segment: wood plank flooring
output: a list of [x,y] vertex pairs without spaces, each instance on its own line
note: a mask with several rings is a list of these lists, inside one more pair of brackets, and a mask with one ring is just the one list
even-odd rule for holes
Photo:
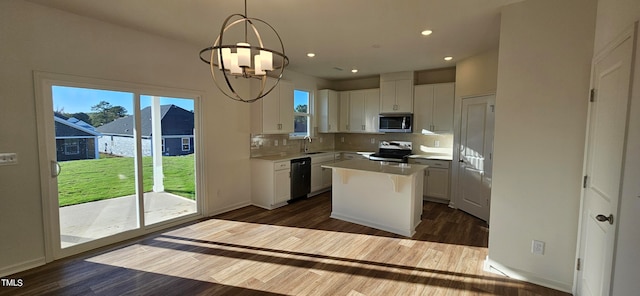
[[482,266],[487,253],[488,229],[485,223],[471,216],[441,204],[425,202],[422,222],[413,238],[408,238],[378,230],[330,218],[331,204],[330,194],[326,193],[271,211],[250,206],[182,227],[102,250],[65,259],[5,278],[23,279],[23,288],[0,287],[0,295],[299,295],[570,295],[558,291],[518,281],[483,271]]

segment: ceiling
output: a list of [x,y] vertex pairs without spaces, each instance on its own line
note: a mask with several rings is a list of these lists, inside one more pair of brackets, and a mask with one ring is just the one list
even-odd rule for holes
[[[336,80],[369,77],[382,73],[441,68],[454,66],[457,61],[497,46],[499,37],[500,10],[502,6],[523,0],[286,0],[247,0],[248,16],[262,19],[274,27],[281,37],[290,63],[288,68],[296,72],[331,80]],[[240,0],[27,0],[35,3],[146,32],[194,44],[204,48],[210,46],[217,36],[226,17],[234,13],[244,13],[244,3]],[[427,28],[434,33],[425,37],[419,33]],[[268,42],[264,46],[276,49],[278,45]],[[314,58],[307,57],[308,51],[317,54]],[[443,61],[445,56],[455,57],[452,61]],[[352,68],[359,69],[358,73],[351,73]],[[198,59],[198,53],[194,51],[194,59]]]

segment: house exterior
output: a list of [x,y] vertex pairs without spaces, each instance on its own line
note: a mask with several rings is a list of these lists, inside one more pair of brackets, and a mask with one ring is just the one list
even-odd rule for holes
[[[162,137],[161,143],[161,151],[164,156],[175,156],[186,155],[194,153],[194,113],[184,109],[175,105],[161,105],[160,109]],[[98,145],[101,152],[120,156],[133,157],[135,152],[135,144],[133,134],[134,119],[132,114],[115,120],[97,128],[101,135],[98,139]],[[151,107],[147,107],[141,110],[142,146],[142,156],[152,156],[152,132]]]
[[78,119],[74,118],[67,118],[58,114],[54,114],[57,161],[79,160],[88,159],[99,159],[98,143],[98,139],[101,135],[93,126]]

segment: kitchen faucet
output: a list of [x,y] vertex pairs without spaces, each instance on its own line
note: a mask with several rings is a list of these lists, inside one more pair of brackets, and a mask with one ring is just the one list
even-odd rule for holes
[[304,142],[304,152],[307,153],[308,151],[308,147],[306,139],[307,141],[308,139],[308,143],[311,143],[312,142],[312,138],[311,140],[310,136],[304,136],[303,140]]

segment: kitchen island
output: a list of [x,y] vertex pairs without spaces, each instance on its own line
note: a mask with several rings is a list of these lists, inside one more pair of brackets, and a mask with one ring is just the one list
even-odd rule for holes
[[386,163],[367,160],[349,160],[321,166],[332,169],[332,210],[331,217],[342,220],[410,237],[415,233],[415,229],[421,221],[424,171],[429,166],[413,164]]

